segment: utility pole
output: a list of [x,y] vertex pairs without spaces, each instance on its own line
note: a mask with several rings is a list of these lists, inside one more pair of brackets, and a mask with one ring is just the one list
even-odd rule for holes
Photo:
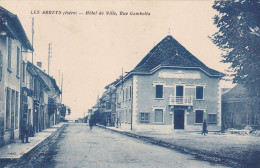
[[62,94],[63,90],[63,72],[62,74],[61,87],[61,102],[62,104],[62,100],[63,92]]
[[52,57],[52,43],[49,43],[48,46],[48,74],[49,76],[50,65],[50,61],[52,60],[50,60]]
[[[34,36],[34,17],[32,17],[32,47],[33,49]],[[34,51],[32,51],[32,65],[33,63]]]

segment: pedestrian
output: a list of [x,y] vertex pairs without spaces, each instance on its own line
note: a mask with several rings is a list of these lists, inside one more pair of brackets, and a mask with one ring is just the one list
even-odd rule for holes
[[92,131],[93,123],[93,119],[91,117],[89,121],[89,126]]
[[22,143],[24,143],[24,138],[25,140],[25,142],[28,143],[29,143],[29,139],[28,141],[29,137],[29,129],[27,121],[27,119],[26,115],[24,115],[21,122],[21,139]]
[[203,124],[202,133],[205,137],[208,132],[207,129],[207,124],[205,119],[203,122]]

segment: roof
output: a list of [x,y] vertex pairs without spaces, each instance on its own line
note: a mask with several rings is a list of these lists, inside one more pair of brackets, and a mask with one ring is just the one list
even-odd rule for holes
[[131,72],[132,73],[153,73],[154,71],[164,67],[168,68],[172,67],[173,68],[188,68],[199,69],[203,71],[210,76],[214,76],[219,77],[223,75],[223,74],[219,72],[208,67],[194,56],[177,41],[172,37],[173,36],[168,35],[151,50],[141,61]]
[[29,40],[19,19],[17,16],[4,8],[0,6],[0,29],[1,31],[5,31],[9,37],[16,39],[21,41],[21,42],[24,46],[25,47],[30,50],[33,51],[33,48]]
[[56,80],[41,70],[41,69],[29,62],[27,63],[28,67],[29,67],[33,68],[37,73],[42,80],[48,87],[51,90],[55,89],[57,91],[61,94],[61,92],[59,88],[56,83]]
[[235,101],[241,101],[245,100],[245,99],[247,96],[246,90],[244,86],[240,84],[237,84],[237,85],[224,94],[222,96],[222,101],[230,102],[230,101],[234,102]]

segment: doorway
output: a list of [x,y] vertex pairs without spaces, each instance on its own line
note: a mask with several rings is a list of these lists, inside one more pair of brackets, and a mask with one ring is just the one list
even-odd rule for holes
[[176,103],[179,104],[183,104],[183,99],[184,91],[184,87],[181,85],[177,85],[176,88]]
[[184,129],[184,110],[174,110],[174,129]]

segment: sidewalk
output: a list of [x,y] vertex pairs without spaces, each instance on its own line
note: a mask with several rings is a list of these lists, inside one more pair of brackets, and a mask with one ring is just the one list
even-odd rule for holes
[[160,131],[137,131],[123,130],[113,127],[104,127],[107,129],[132,137],[157,145],[171,149],[173,149],[183,153],[191,154],[204,160],[225,164],[236,167],[254,167],[260,164],[259,157],[260,159],[260,137],[249,136],[224,133],[210,132],[207,136],[203,136],[200,132],[194,132],[182,130]]
[[45,129],[41,132],[36,133],[34,137],[29,137],[29,142],[31,143],[22,143],[21,140],[18,139],[11,143],[7,144],[0,148],[0,161],[3,160],[8,160],[19,159],[24,155],[28,153],[42,142],[50,136],[56,131],[62,127],[64,123],[60,123],[58,124],[53,126],[49,128]]

